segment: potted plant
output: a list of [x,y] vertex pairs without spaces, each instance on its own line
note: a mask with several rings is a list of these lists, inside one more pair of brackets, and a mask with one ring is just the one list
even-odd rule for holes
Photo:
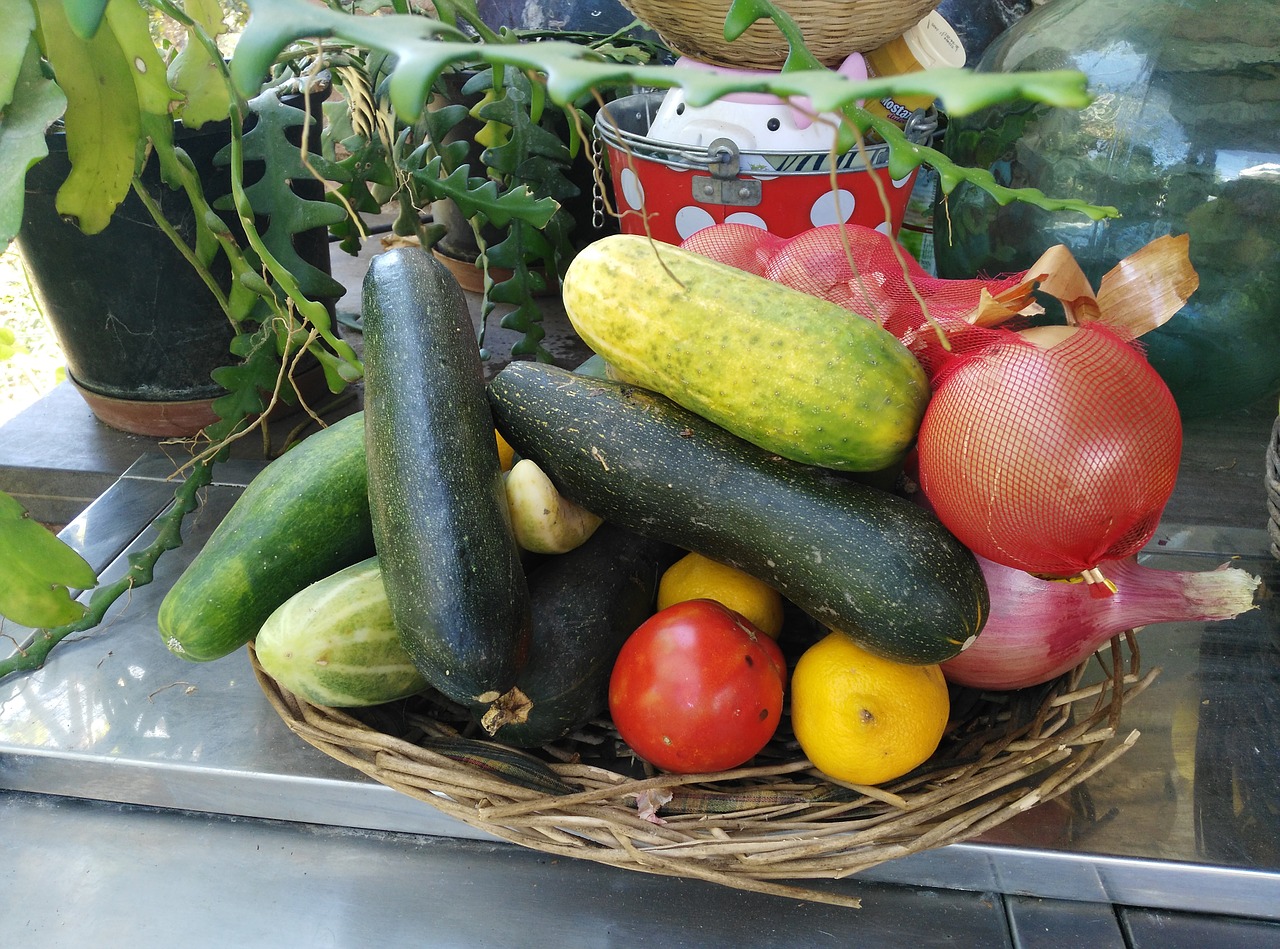
[[[6,0],[24,43],[13,42],[8,65],[14,80],[3,128],[11,178],[0,200],[0,241],[18,240],[79,389],[99,417],[129,431],[161,435],[190,435],[217,419],[261,411],[236,374],[215,381],[210,374],[256,348],[248,337],[274,324],[295,284],[300,296],[315,299],[341,291],[327,273],[327,253],[310,262],[297,253],[297,235],[309,228],[324,228],[341,212],[320,200],[322,193],[281,186],[281,182],[308,177],[291,167],[300,164],[294,131],[307,113],[280,100],[289,90],[287,72],[275,70],[257,91],[242,97],[231,89],[216,41],[231,8],[220,0],[197,0],[185,9],[165,0],[146,7],[133,0],[67,0],[53,4]],[[255,185],[244,182],[246,147],[261,170]],[[176,48],[157,22],[189,38]],[[215,397],[241,392],[214,410]],[[268,293],[257,284],[267,273]]]
[[[311,112],[285,102],[281,95],[309,96],[303,58],[265,69],[259,83],[241,93],[230,82],[227,64],[215,40],[240,5],[222,0],[190,0],[185,7],[166,0],[0,0],[6,31],[0,57],[0,247],[18,239],[45,202],[51,219],[33,232],[23,251],[50,267],[69,264],[76,270],[63,282],[49,276],[50,294],[62,294],[74,283],[107,297],[106,281],[121,274],[150,281],[152,298],[168,284],[185,281],[184,292],[146,315],[152,322],[142,331],[124,321],[137,314],[97,314],[98,329],[61,329],[63,349],[100,342],[104,318],[126,339],[166,330],[191,311],[200,311],[203,327],[182,331],[184,342],[198,336],[208,361],[203,371],[214,413],[197,425],[206,444],[196,453],[165,539],[139,558],[129,584],[144,582],[162,548],[180,543],[179,526],[227,440],[245,434],[276,402],[296,400],[291,376],[304,359],[315,362],[334,392],[360,376],[355,351],[335,334],[324,298],[339,289],[325,269],[304,258],[298,236],[326,227],[343,213],[323,200],[298,141]],[[5,572],[0,614],[31,627],[62,625],[86,613],[66,593],[97,582],[77,556],[0,493],[0,564]],[[166,269],[152,256],[139,265],[118,262],[95,270],[80,241],[123,227],[127,244],[144,232],[161,240],[147,252],[171,251],[178,263]],[[64,160],[51,185],[33,183],[60,156]],[[224,179],[213,189],[198,164]],[[180,51],[168,38],[176,32],[188,36]],[[313,192],[289,186],[299,180]]]
[[[585,3],[596,16],[574,15],[574,4],[562,3],[553,11],[482,0],[440,0],[431,19],[413,11],[403,14],[426,24],[440,41],[469,45],[472,53],[451,63],[432,82],[422,109],[412,116],[400,116],[390,105],[388,89],[398,61],[384,50],[356,45],[336,57],[332,75],[342,95],[331,111],[327,133],[350,175],[336,191],[355,211],[380,210],[390,201],[399,209],[394,231],[417,239],[447,264],[465,287],[480,294],[482,348],[485,326],[499,304],[505,307],[501,325],[524,334],[509,355],[550,359],[540,343],[542,310],[537,298],[554,289],[575,251],[611,222],[600,216],[591,226],[591,198],[595,183],[590,151],[592,119],[598,103],[613,92],[606,83],[561,104],[548,100],[542,82],[516,66],[490,61],[490,51],[505,46],[527,46],[552,41],[580,48],[584,57],[625,66],[653,63],[671,54],[618,3]],[[359,246],[359,220],[341,225],[348,249]],[[587,29],[598,21],[618,27],[609,33]]]
[[[421,120],[440,75],[459,66],[484,64],[503,78],[521,76],[511,88],[529,88],[528,103],[547,102],[576,116],[576,104],[617,86],[680,88],[691,105],[705,104],[735,92],[762,92],[785,97],[803,96],[816,112],[842,112],[855,139],[873,129],[892,149],[890,171],[898,178],[925,161],[937,169],[944,194],[966,179],[1004,200],[1025,200],[1049,209],[1071,208],[1099,218],[1109,212],[1078,201],[1056,201],[1034,190],[1001,188],[986,171],[959,168],[936,151],[908,141],[898,126],[857,109],[857,100],[894,93],[945,95],[951,111],[971,110],[1015,95],[1078,108],[1089,100],[1081,77],[1077,73],[984,75],[949,70],[856,82],[825,68],[806,53],[795,24],[765,0],[735,0],[726,21],[725,36],[732,38],[763,17],[771,17],[791,43],[792,53],[779,73],[750,76],[621,61],[598,47],[555,39],[528,43],[459,29],[457,15],[465,22],[475,8],[471,0],[435,0],[440,17],[399,12],[384,16],[364,16],[302,0],[247,0],[252,14],[230,63],[232,102],[257,95],[279,56],[300,41],[319,38],[329,49],[336,45],[368,65],[376,57],[389,58],[390,67],[371,74],[386,77],[375,89],[388,103],[396,128],[408,129]],[[66,588],[84,589],[92,580],[51,535],[37,541],[10,529],[23,519],[0,497],[0,564],[21,560],[22,573],[8,591],[0,584],[0,613],[28,625],[45,625],[19,655],[0,663],[0,676],[39,666],[58,640],[100,622],[108,605],[132,586],[148,582],[156,558],[180,542],[181,518],[195,506],[195,494],[207,480],[212,455],[204,454],[180,489],[173,511],[160,524],[155,544],[134,558],[122,579],[95,590],[86,609],[71,601]],[[261,271],[247,265],[236,271],[235,293],[250,291],[284,308],[280,324],[264,323],[259,340],[271,334],[287,357],[310,334],[336,343],[325,307],[303,295],[291,273],[270,252],[254,228],[247,188],[234,180],[241,155],[232,136],[233,199]],[[429,179],[456,186],[456,195],[475,200],[488,222],[503,228],[519,213],[554,211],[559,202],[536,198],[526,185],[500,192],[497,183],[469,173],[464,165],[442,175],[443,155],[423,159],[419,170]],[[351,180],[349,201],[360,212],[364,196],[376,207],[372,184],[394,187],[394,176],[379,181],[375,173],[356,178],[340,167],[327,169],[333,181]],[[236,371],[241,396],[254,391],[262,372],[255,361],[260,345]],[[400,133],[376,140],[366,134],[373,158],[406,154],[391,151]],[[356,364],[330,352],[324,364],[340,383]],[[25,620],[13,608],[30,606],[34,597],[52,619]],[[23,62],[27,77],[39,77],[30,48]],[[68,5],[102,8],[105,0],[63,0]],[[242,113],[233,106],[230,117],[234,134]],[[168,0],[153,0],[166,13],[177,11]],[[505,115],[483,116],[515,128]],[[293,317],[295,311],[310,323],[304,330]],[[359,165],[359,151],[349,159]]]

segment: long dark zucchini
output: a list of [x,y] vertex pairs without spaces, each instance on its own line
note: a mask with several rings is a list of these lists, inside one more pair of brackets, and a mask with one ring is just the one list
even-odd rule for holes
[[486,401],[483,369],[466,300],[453,275],[420,248],[397,248],[375,257],[364,279],[363,294],[365,385],[365,439],[373,533],[393,616],[407,652],[426,680],[444,694],[472,708],[482,709],[513,686],[527,652],[530,628],[529,596],[519,552],[509,521],[491,415]]
[[988,591],[975,557],[931,515],[905,499],[829,471],[791,462],[756,447],[653,392],[616,382],[577,375],[546,365],[523,362],[504,367],[487,389],[499,430],[521,455],[535,460],[565,495],[610,521],[740,568],[766,581],[819,622],[843,632],[873,651],[906,663],[935,663],[954,656],[980,631],[989,607]]
[[571,551],[546,558],[528,577],[533,611],[533,632],[529,660],[516,682],[522,701],[514,708],[497,704],[481,722],[496,740],[523,747],[538,746],[562,737],[607,710],[608,682],[615,659],[627,637],[653,613],[659,574],[682,552],[670,545],[605,521],[586,542]]

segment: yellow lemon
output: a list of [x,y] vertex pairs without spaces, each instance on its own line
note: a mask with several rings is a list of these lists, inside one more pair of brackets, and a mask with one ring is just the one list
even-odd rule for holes
[[746,572],[695,553],[689,553],[668,568],[660,579],[656,608],[660,610],[676,603],[694,599],[712,599],[744,616],[761,631],[774,638],[780,634],[783,623],[783,598],[775,589]]
[[495,430],[495,435],[501,471],[508,471],[512,468],[514,459],[514,449],[507,442],[500,433]]
[[791,721],[795,737],[813,766],[837,781],[874,786],[901,776],[927,760],[938,747],[949,717],[949,699],[946,681],[938,665],[906,665],[869,653],[841,632],[832,632],[804,652],[793,670],[791,685]]

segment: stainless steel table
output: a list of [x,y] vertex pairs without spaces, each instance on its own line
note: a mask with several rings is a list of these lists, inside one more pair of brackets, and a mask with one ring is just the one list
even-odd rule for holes
[[[207,665],[184,662],[163,648],[153,619],[161,597],[262,463],[242,458],[220,465],[201,511],[188,519],[186,544],[160,560],[155,581],[118,604],[104,627],[57,648],[45,670],[0,683],[0,810],[4,817],[0,888],[0,946],[272,946],[749,946],[848,944],[887,946],[1280,946],[1280,620],[1274,600],[1230,623],[1161,625],[1140,634],[1144,668],[1162,667],[1158,681],[1126,709],[1124,725],[1143,733],[1133,750],[1064,799],[1040,806],[983,838],[892,862],[835,885],[864,899],[860,912],[752,895],[700,882],[656,877],[543,855],[504,844],[344,767],[291,735],[266,702],[242,653]],[[94,564],[116,574],[130,551],[148,543],[153,521],[173,497],[174,447],[105,430],[63,392],[0,431],[0,488],[73,519],[61,533]],[[1210,568],[1230,558],[1278,587],[1280,567],[1268,551],[1262,476],[1274,404],[1189,423],[1177,489],[1145,559],[1165,569]],[[547,325],[568,366],[579,356],[559,313]],[[25,635],[10,624],[0,629],[0,653]]]

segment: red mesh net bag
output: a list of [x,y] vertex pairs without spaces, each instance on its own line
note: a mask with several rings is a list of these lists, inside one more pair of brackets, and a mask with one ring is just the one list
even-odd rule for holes
[[[982,307],[984,300],[996,301],[1004,294],[1015,297],[1014,312],[1025,304],[1028,295],[1020,290],[1026,282],[1022,274],[986,279],[956,280],[933,277],[883,232],[859,225],[828,225],[807,230],[791,238],[780,238],[752,225],[720,223],[694,233],[681,244],[683,248],[827,300],[873,320],[898,337],[915,353],[931,375],[947,355],[936,328],[943,328],[949,336],[971,327],[968,318]],[[1008,315],[1009,305],[998,308]]]
[[1104,325],[1084,324],[1047,347],[1005,330],[1005,338],[954,357],[937,376],[916,444],[920,487],[941,521],[971,549],[993,561],[1041,575],[1105,579],[1091,574],[1101,561],[1134,555],[1151,537],[1175,484],[1181,453],[1181,423],[1172,394],[1136,346]]
[[[1180,418],[1171,394],[1128,330],[1099,321],[1098,301],[1088,294],[1086,310],[1095,321],[1069,326],[1015,330],[1025,319],[998,326],[975,325],[996,310],[1001,320],[1030,309],[1027,272],[997,279],[949,280],[932,277],[880,232],[852,225],[817,228],[785,240],[745,225],[717,225],[694,234],[681,246],[842,305],[883,325],[915,353],[930,376],[934,391],[918,436],[915,473],[925,497],[940,519],[970,549],[992,561],[1042,575],[1106,581],[1096,570],[1099,562],[1135,554],[1151,538],[1176,481],[1182,438]],[[1071,295],[1079,290],[1078,281],[1067,279]],[[1105,596],[1106,582],[1094,588]]]

